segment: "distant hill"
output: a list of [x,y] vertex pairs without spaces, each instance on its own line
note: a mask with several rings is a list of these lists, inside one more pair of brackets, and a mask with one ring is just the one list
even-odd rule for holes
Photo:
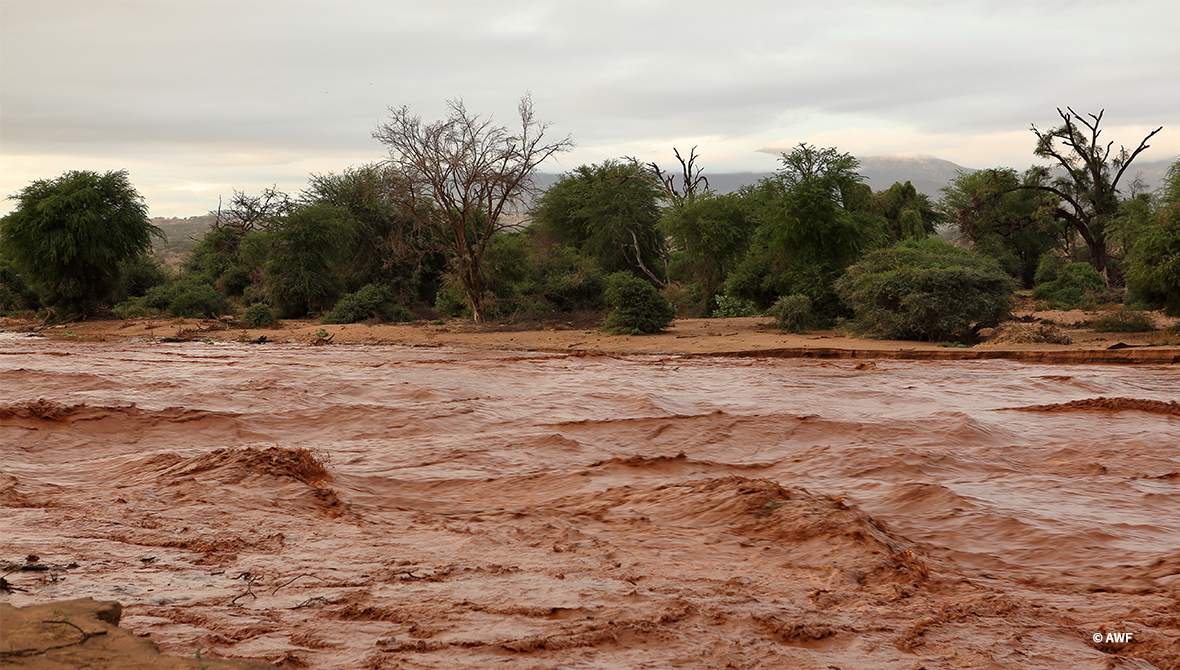
[[159,217],[151,219],[151,223],[159,227],[165,235],[165,240],[153,239],[153,255],[163,264],[173,269],[178,268],[183,256],[193,249],[196,243],[208,230],[216,217],[210,214],[185,218],[163,218]]
[[[860,173],[866,177],[866,183],[876,191],[886,190],[895,183],[910,181],[918,192],[926,194],[937,202],[941,197],[940,190],[952,180],[958,171],[974,172],[977,168],[964,167],[950,161],[930,156],[869,156],[861,159]],[[1138,175],[1147,186],[1147,190],[1153,190],[1159,186],[1174,159],[1151,162],[1135,162],[1124,177],[1121,190],[1126,193],[1132,180]],[[754,184],[764,178],[773,176],[773,172],[713,173],[705,172],[711,189],[720,193],[730,193],[739,190],[742,186]],[[547,187],[558,179],[558,175],[546,175],[542,183]],[[1033,163],[1030,159],[1029,164],[1015,168],[1021,172]]]
[[1121,189],[1125,195],[1132,179],[1139,177],[1147,186],[1148,191],[1154,190],[1162,184],[1168,168],[1178,159],[1145,162],[1137,161],[1132,163],[1120,184]]
[[910,181],[917,191],[937,200],[941,197],[939,190],[952,180],[958,171],[974,172],[974,168],[966,168],[952,162],[930,156],[872,156],[861,159],[861,173],[867,177],[866,183],[876,191],[886,190],[895,183]]
[[[860,173],[866,177],[866,183],[876,191],[886,190],[896,182],[911,182],[918,192],[926,194],[936,201],[941,197],[939,190],[953,179],[957,170],[973,172],[976,168],[967,168],[946,160],[930,156],[872,156],[861,158]],[[168,239],[167,245],[157,242],[156,255],[163,260],[166,254],[171,263],[192,248],[213,222],[212,214],[185,218],[153,219],[153,223],[163,229]],[[1165,160],[1133,163],[1122,184],[1124,195],[1134,178],[1138,176],[1150,191],[1158,187],[1162,182],[1167,170],[1176,158]],[[761,179],[773,176],[773,172],[705,173],[712,190],[719,193],[732,193],[747,185],[755,184]],[[534,177],[540,193],[549,188],[561,178],[560,174],[538,173]],[[1018,170],[1027,169],[1027,165],[1019,167],[1013,166]]]
[[[866,183],[876,191],[886,190],[896,182],[910,181],[919,192],[924,193],[937,200],[940,195],[938,191],[954,177],[956,171],[961,169],[973,171],[948,161],[928,156],[909,157],[891,156],[874,156],[861,159],[861,172],[866,178]],[[704,176],[708,179],[710,188],[717,193],[730,193],[738,191],[741,187],[754,184],[764,178],[774,176],[772,172],[709,173],[705,171]],[[538,174],[537,185],[544,189],[556,182],[561,176],[552,174]]]

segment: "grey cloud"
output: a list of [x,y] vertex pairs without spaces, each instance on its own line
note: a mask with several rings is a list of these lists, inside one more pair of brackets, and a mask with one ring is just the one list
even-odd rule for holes
[[[1056,106],[1070,104],[1080,111],[1106,108],[1109,124],[1180,126],[1180,91],[1170,70],[1180,57],[1171,26],[1180,23],[1180,6],[1168,1],[1111,3],[1043,2],[858,2],[822,3],[586,2],[73,2],[0,0],[0,120],[0,150],[6,155],[93,153],[150,156],[234,147],[321,156],[383,154],[370,134],[389,106],[407,104],[428,119],[443,114],[445,100],[462,96],[471,109],[510,124],[518,95],[531,90],[540,116],[583,146],[659,146],[678,137],[715,137],[748,144],[752,162],[714,169],[762,169],[753,152],[766,143],[854,125],[870,128],[907,127],[926,134],[979,135],[1053,124]],[[1026,152],[1008,162],[1027,164]]]

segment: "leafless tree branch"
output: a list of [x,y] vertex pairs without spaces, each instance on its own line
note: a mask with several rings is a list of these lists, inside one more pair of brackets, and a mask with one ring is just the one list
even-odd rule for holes
[[552,141],[545,138],[549,125],[536,119],[530,95],[524,95],[517,106],[521,125],[518,134],[468,112],[460,99],[449,101],[446,119],[425,124],[419,116],[411,114],[408,107],[390,108],[390,119],[374,130],[373,137],[387,146],[389,157],[386,164],[394,168],[404,182],[402,205],[406,213],[422,227],[431,231],[446,255],[452,271],[466,295],[477,322],[485,320],[485,280],[482,265],[491,238],[503,229],[502,216],[519,208],[535,190],[533,175],[537,167],[554,154],[570,150],[574,146],[569,137]]

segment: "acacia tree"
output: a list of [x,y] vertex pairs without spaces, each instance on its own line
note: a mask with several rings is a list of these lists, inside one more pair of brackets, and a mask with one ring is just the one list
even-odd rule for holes
[[1022,187],[1052,193],[1061,199],[1054,213],[1076,231],[1089,248],[1091,265],[1106,278],[1107,253],[1106,228],[1119,214],[1119,182],[1134,159],[1149,146],[1146,141],[1162,130],[1162,126],[1148,134],[1131,153],[1121,146],[1118,152],[1112,152],[1113,142],[1101,145],[1099,127],[1104,111],[1083,117],[1067,106],[1067,111],[1057,110],[1063,121],[1061,126],[1043,133],[1033,124],[1032,131],[1037,137],[1035,155],[1052,160],[1065,172],[1064,176],[1054,177],[1048,167],[1034,167],[1030,172],[1033,179],[1032,184]]
[[491,238],[506,227],[502,216],[518,210],[535,190],[532,176],[538,165],[556,153],[570,150],[574,146],[569,137],[555,141],[546,140],[548,124],[535,119],[532,100],[526,93],[518,104],[521,127],[517,133],[467,112],[461,100],[449,101],[447,118],[431,123],[423,123],[420,116],[410,114],[409,107],[390,108],[391,118],[374,130],[373,137],[388,147],[390,164],[406,184],[399,204],[415,223],[433,232],[453,274],[462,289],[477,322],[485,321],[485,290],[487,282],[483,265]]
[[353,231],[352,242],[340,257],[336,270],[343,282],[345,292],[352,293],[372,283],[384,285],[392,291],[396,300],[407,303],[419,298],[427,299],[423,292],[429,291],[432,299],[435,281],[445,262],[432,247],[433,233],[415,224],[404,212],[398,203],[402,200],[402,181],[391,166],[372,164],[344,170],[341,174],[313,174],[310,178],[309,187],[302,192],[300,199],[303,204],[327,204],[343,209]]
[[582,253],[594,258],[607,273],[625,270],[641,274],[662,285],[662,278],[656,274],[661,268],[655,263],[663,259],[665,242],[657,229],[660,213],[657,203],[660,193],[643,174],[643,166],[608,160],[600,164],[580,166],[551,186],[537,199],[531,212],[531,218],[560,242],[574,246]]
[[726,280],[726,291],[731,295],[751,300],[765,310],[781,296],[800,294],[807,296],[824,319],[840,316],[841,306],[832,289],[834,281],[862,251],[878,244],[881,236],[881,219],[870,212],[872,193],[859,173],[859,161],[849,154],[801,143],[790,153],[783,153],[780,160],[783,164],[775,176],[764,179],[747,194],[758,226],[746,256]]
[[18,201],[17,209],[0,220],[0,239],[4,255],[10,258],[17,269],[34,284],[46,305],[63,311],[62,316],[88,313],[111,299],[117,290],[120,264],[150,250],[152,235],[162,237],[162,231],[148,221],[146,203],[129,181],[127,171],[121,170],[100,174],[90,171],[70,171],[55,179],[34,181],[11,199]]
[[1022,189],[1022,177],[1010,167],[973,171],[959,170],[954,178],[942,189],[941,205],[948,216],[978,252],[996,259],[1005,270],[1022,281],[1026,287],[1031,288],[1038,263],[1042,255],[1062,242],[1063,229],[1053,215],[1059,204],[1057,198],[1046,192]]
[[251,196],[242,191],[234,190],[228,205],[223,206],[220,200],[218,210],[211,212],[215,217],[213,228],[219,230],[226,227],[235,228],[244,233],[264,229],[274,220],[290,212],[296,205],[287,194],[274,187],[265,188],[258,196]]

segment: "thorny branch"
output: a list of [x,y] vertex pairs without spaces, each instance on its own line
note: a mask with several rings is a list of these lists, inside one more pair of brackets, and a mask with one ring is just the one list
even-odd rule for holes
[[259,196],[251,196],[242,191],[234,191],[228,205],[223,207],[220,197],[213,227],[219,230],[225,227],[237,228],[244,232],[266,228],[272,218],[288,213],[294,206],[289,196],[275,187],[265,188]]
[[252,587],[259,577],[246,572],[239,575],[238,578],[246,578],[248,581],[246,591],[236,596],[231,600],[230,605],[236,605],[238,600],[248,595],[257,600],[257,596],[252,592]]
[[289,580],[277,586],[271,591],[271,595],[274,595],[280,589],[284,587],[289,585],[299,579],[303,577],[311,577],[322,580],[323,579],[309,573],[305,573],[292,578]]

